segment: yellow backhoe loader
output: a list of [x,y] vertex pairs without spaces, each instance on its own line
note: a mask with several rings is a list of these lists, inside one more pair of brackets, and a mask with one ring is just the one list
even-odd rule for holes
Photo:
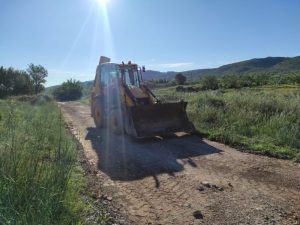
[[138,68],[137,64],[132,64],[130,61],[126,64],[121,64],[111,63],[109,58],[101,56],[99,64],[97,67],[91,99],[91,114],[97,127],[107,127],[112,128],[113,132],[121,134],[125,133],[136,138],[141,138],[167,135],[178,132],[192,132],[195,130],[194,126],[188,119],[186,112],[187,102],[182,101],[174,103],[161,103],[151,90],[145,85],[142,78],[142,74],[146,68]]

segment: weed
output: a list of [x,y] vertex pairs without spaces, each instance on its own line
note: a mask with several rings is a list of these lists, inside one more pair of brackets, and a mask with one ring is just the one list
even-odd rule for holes
[[58,108],[53,102],[41,101],[36,105],[17,101],[0,101],[0,115],[1,113],[0,125],[0,224],[82,224],[85,220],[84,215],[89,213],[89,203],[82,199],[80,194],[86,187],[86,182],[83,176],[83,172],[78,164],[77,147],[76,143],[71,135],[65,130],[63,120],[60,112]]

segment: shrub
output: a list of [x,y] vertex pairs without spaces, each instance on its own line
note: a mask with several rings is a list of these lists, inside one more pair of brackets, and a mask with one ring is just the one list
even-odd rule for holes
[[82,96],[82,89],[83,89],[79,81],[73,80],[71,79],[66,82],[65,82],[60,86],[56,88],[53,92],[53,94],[54,98],[60,101],[70,101],[80,99]]

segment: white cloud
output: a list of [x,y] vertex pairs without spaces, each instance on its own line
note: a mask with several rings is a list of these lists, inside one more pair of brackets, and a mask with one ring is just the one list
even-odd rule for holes
[[193,66],[194,64],[189,62],[185,62],[183,63],[171,63],[161,64],[162,67],[164,67],[172,69],[176,68],[189,67]]
[[147,69],[159,70],[162,71],[179,70],[188,70],[197,68],[198,66],[196,65],[192,62],[177,62],[175,63],[168,63],[154,64],[150,64],[146,65],[147,67]]

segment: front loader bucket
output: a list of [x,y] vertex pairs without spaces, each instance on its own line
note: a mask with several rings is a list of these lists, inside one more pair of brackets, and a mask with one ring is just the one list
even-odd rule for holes
[[136,106],[128,107],[129,118],[131,118],[131,125],[134,132],[128,132],[132,135],[138,138],[149,137],[171,134],[177,132],[193,132],[195,129],[192,123],[188,119],[186,111],[187,102],[180,102],[176,103],[155,104],[149,105],[140,105]]

